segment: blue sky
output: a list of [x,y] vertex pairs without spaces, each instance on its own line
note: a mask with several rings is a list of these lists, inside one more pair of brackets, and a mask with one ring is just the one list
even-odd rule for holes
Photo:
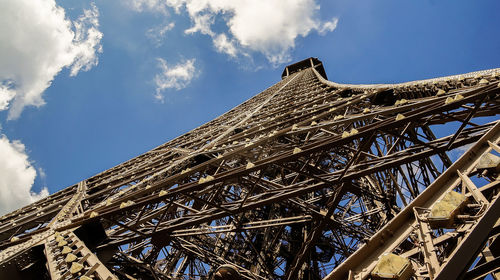
[[266,0],[259,1],[211,0],[139,0],[109,1],[0,0],[0,215],[48,193],[52,193],[147,151],[220,115],[278,81],[284,65],[312,56],[322,60],[330,80],[343,83],[394,83],[500,67],[500,1],[430,1]]

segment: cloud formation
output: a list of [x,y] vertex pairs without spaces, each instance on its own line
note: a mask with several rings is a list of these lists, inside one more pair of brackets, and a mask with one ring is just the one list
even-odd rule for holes
[[[180,14],[185,9],[194,25],[185,31],[188,34],[199,33],[211,36],[216,50],[234,57],[237,53],[244,55],[250,52],[260,52],[272,63],[276,65],[290,60],[290,52],[295,46],[296,38],[305,37],[313,31],[317,31],[321,36],[336,29],[338,19],[334,18],[324,22],[319,19],[318,12],[320,7],[315,0],[166,0],[167,5]],[[226,33],[214,31],[213,26],[218,16],[225,22],[228,29]]]
[[0,110],[9,109],[8,118],[13,119],[18,118],[24,107],[29,105],[40,106],[44,104],[42,94],[50,85],[56,75],[64,68],[69,68],[71,77],[77,75],[79,71],[87,71],[98,63],[97,53],[102,52],[101,42],[102,34],[98,28],[98,10],[94,4],[75,21],[67,19],[63,8],[57,5],[54,0],[41,0],[37,1],[25,0],[2,0],[0,4]]
[[213,37],[213,43],[217,51],[221,53],[225,53],[232,57],[236,57],[238,53],[238,51],[236,47],[236,43],[233,38],[233,40],[229,40],[226,35],[226,34],[223,33]]
[[167,14],[167,10],[168,6],[166,4],[164,0],[131,0],[126,2],[133,10],[140,12],[147,11],[156,12],[160,13]]
[[31,191],[36,175],[36,171],[29,161],[28,156],[25,150],[25,146],[18,140],[11,141],[4,135],[0,135],[0,215],[2,215],[41,199],[49,194],[47,188],[43,188],[38,194]]
[[165,60],[161,58],[158,58],[158,66],[160,69],[160,73],[157,74],[154,79],[156,87],[156,91],[155,98],[161,102],[164,102],[164,95],[161,93],[166,89],[173,89],[180,90],[186,87],[192,80],[197,74],[195,66],[195,59],[191,59],[182,61],[182,62],[172,66],[169,66]]
[[318,33],[321,35],[325,35],[326,33],[331,32],[336,29],[338,22],[338,18],[332,18],[332,20],[330,21],[323,22],[318,30]]
[[174,28],[175,24],[174,22],[170,22],[170,23],[162,25],[157,26],[148,30],[146,33],[146,35],[154,44],[157,47],[161,46],[165,37],[166,33],[170,30]]
[[[290,52],[295,47],[295,43],[298,37],[307,37],[313,30],[322,36],[336,28],[338,21],[335,17],[325,21],[320,20],[318,13],[320,7],[315,0],[162,0],[129,0],[135,11],[152,11],[167,14],[168,7],[172,9],[179,15],[185,11],[191,20],[192,26],[184,31],[188,34],[199,33],[210,36],[217,52],[224,53],[234,58],[240,55],[248,57],[252,52],[262,53],[272,64],[276,65],[290,60]],[[215,30],[214,26],[218,19],[225,23],[227,30]]]

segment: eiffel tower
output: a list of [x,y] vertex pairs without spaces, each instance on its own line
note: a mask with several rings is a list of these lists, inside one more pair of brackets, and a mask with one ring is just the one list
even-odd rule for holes
[[316,58],[309,58],[286,67],[279,82],[221,116],[154,149],[0,218],[0,279],[23,279],[287,279],[485,279],[500,279],[500,220],[500,156],[500,83],[500,68],[441,78],[394,84],[358,85],[340,84],[328,81],[322,62]]

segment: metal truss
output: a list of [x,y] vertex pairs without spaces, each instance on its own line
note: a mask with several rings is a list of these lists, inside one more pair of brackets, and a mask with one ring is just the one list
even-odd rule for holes
[[[453,279],[451,270],[457,267],[472,278],[495,272],[498,265],[497,235],[498,231],[498,168],[478,168],[478,163],[484,154],[497,149],[500,125],[497,119],[500,111],[500,71],[496,69],[462,75],[391,85],[343,85],[328,81],[321,62],[312,58],[286,67],[279,82],[223,115],[146,153],[0,218],[0,278],[7,275],[12,279],[27,279],[34,275],[40,279],[344,279],[377,279],[372,272],[383,255],[389,253],[408,261],[408,277],[418,279]],[[452,223],[440,228],[429,221],[429,210],[448,190],[457,190],[468,199]],[[454,163],[452,152],[474,146]],[[481,185],[471,178],[481,174]]]
[[[390,254],[396,255],[404,259],[413,277],[417,279],[482,279],[489,274],[495,279],[500,279],[500,270],[497,238],[500,233],[500,172],[500,158],[493,153],[500,154],[500,123],[498,123],[456,162],[451,166],[393,219],[368,240],[364,246],[351,256],[324,279],[366,279],[375,278],[374,269],[382,259]],[[448,218],[436,219],[431,213],[450,193],[461,194],[464,200],[462,206]]]

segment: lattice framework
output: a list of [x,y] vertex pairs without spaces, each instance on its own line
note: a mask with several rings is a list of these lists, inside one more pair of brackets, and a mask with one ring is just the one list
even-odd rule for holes
[[[48,265],[45,277],[59,279],[86,276],[96,279],[211,279],[219,267],[231,264],[243,279],[322,279],[330,273],[409,205],[453,164],[448,151],[477,142],[484,134],[498,128],[498,122],[485,122],[482,117],[497,117],[499,112],[499,73],[496,69],[464,75],[392,85],[345,85],[328,82],[320,60],[309,59],[287,67],[282,80],[224,115],[146,153],[0,218],[0,259],[5,271],[18,271],[20,275]],[[72,262],[60,262],[67,254],[61,253],[66,245],[77,258]],[[76,262],[82,265],[81,270],[73,274],[71,265]],[[497,191],[496,184],[488,200],[488,204]],[[422,277],[434,277],[424,270]],[[69,243],[58,247],[61,240]]]

